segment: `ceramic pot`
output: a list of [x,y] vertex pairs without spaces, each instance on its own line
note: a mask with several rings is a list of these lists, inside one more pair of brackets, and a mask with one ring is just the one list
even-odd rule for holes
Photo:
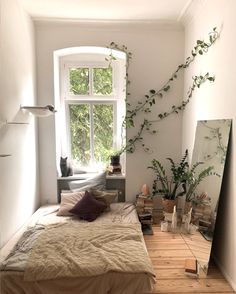
[[107,173],[111,175],[114,174],[121,174],[122,166],[121,168],[120,160],[120,156],[118,155],[114,155],[110,157],[111,163],[110,161],[109,173]]
[[167,199],[163,197],[162,199],[163,211],[169,213],[173,213],[173,210],[174,206],[178,203],[176,202],[178,201],[174,200]]
[[110,157],[111,163],[109,163],[113,166],[121,165],[120,164],[120,156],[118,155],[114,155]]

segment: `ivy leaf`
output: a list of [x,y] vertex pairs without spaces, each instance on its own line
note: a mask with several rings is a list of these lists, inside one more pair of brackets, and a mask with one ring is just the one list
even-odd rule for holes
[[153,89],[149,90],[149,91],[151,94],[155,94],[157,92]]
[[208,80],[212,82],[215,81],[215,77],[208,77]]
[[162,89],[166,92],[170,89],[170,85],[169,85],[163,88],[165,89]]

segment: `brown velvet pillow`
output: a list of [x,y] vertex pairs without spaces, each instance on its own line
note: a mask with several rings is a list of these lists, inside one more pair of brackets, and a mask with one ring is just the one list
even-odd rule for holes
[[107,207],[105,204],[97,200],[87,191],[85,191],[85,195],[84,196],[69,212],[76,215],[82,219],[86,220],[90,222],[95,220]]

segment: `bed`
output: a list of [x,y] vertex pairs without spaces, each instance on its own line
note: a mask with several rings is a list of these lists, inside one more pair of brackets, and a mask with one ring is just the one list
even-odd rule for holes
[[27,225],[27,229],[19,236],[11,241],[10,247],[14,247],[1,264],[1,294],[94,294],[134,294],[151,292],[155,281],[155,275],[145,246],[139,221],[134,206],[129,203],[111,203],[109,211],[104,212],[92,222],[82,220],[75,216],[57,216],[59,205],[49,205],[41,207],[32,217]]

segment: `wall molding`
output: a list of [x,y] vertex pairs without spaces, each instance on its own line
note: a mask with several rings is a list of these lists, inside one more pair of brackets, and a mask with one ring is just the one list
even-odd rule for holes
[[100,29],[109,27],[110,28],[120,28],[133,29],[137,28],[158,29],[170,29],[183,30],[184,28],[183,23],[178,21],[160,20],[98,20],[86,19],[82,20],[78,19],[56,18],[52,18],[42,17],[38,18],[36,17],[32,19],[36,26],[53,25],[70,25],[77,26],[82,28],[86,27],[91,28],[96,28]]
[[182,11],[178,19],[178,21],[182,23],[185,26],[192,22],[195,17],[199,15],[200,12],[204,7],[207,1],[205,0],[190,0]]

